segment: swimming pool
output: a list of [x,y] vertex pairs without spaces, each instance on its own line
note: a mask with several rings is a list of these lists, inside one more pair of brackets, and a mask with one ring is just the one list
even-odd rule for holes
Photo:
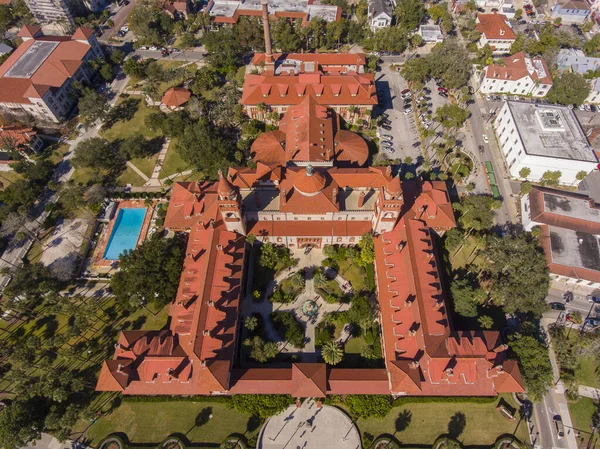
[[121,254],[127,250],[131,250],[135,248],[142,228],[147,209],[145,208],[121,208],[116,219],[103,256],[103,260],[117,260]]

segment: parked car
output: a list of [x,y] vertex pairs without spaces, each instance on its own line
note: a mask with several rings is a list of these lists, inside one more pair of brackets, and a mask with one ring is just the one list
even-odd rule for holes
[[552,310],[557,310],[562,311],[566,310],[566,308],[564,304],[559,302],[553,302],[549,304]]
[[448,98],[448,94],[447,93],[443,91],[439,91],[438,94],[443,97],[446,98]]
[[405,108],[404,114],[407,115],[411,114],[414,111],[410,108],[406,109]]
[[449,90],[443,87],[438,87],[438,91],[442,92],[446,92],[447,93],[448,91]]
[[410,93],[410,89],[404,89],[401,93],[401,95],[409,94]]
[[152,46],[148,48],[150,49],[148,50],[152,51],[156,51],[159,49],[155,46]]
[[564,438],[565,434],[564,429],[564,425],[562,421],[562,419],[560,415],[555,415],[553,418],[556,434],[558,439],[560,440]]
[[411,108],[411,104],[409,103],[405,103],[403,106],[404,109],[408,109]]
[[482,138],[485,143],[489,143],[489,139],[487,135],[485,133],[484,135],[483,133]]
[[391,126],[387,125],[382,125],[382,128],[386,130],[391,131],[392,127],[391,129]]
[[588,318],[585,320],[585,324],[589,326],[595,327],[600,326],[600,319]]
[[478,148],[479,153],[482,154],[484,153],[484,147],[483,145],[479,145]]
[[524,25],[528,22],[525,20],[519,20],[518,23],[520,25]]
[[385,135],[382,135],[383,140],[384,139],[393,140],[393,136],[388,134],[383,134]]
[[588,294],[587,299],[589,303],[594,303],[599,304],[600,302],[600,297],[595,296],[591,295],[589,295]]

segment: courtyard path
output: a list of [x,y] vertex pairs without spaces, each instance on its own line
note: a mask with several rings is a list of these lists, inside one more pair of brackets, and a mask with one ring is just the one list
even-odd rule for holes
[[127,160],[126,165],[133,170],[137,174],[145,180],[143,181],[148,181],[149,179],[141,170],[132,163],[129,160],[128,162]]
[[[248,288],[248,293],[242,309],[243,316],[247,317],[257,313],[263,316],[265,337],[269,340],[278,342],[279,351],[292,354],[296,353],[300,355],[303,362],[317,362],[319,355],[315,346],[316,325],[321,321],[326,313],[349,310],[350,305],[340,303],[330,304],[325,301],[316,293],[313,278],[314,271],[321,266],[324,256],[320,249],[314,249],[307,254],[302,250],[292,250],[292,257],[300,260],[297,266],[279,273],[269,284],[264,292],[260,302],[255,301],[252,295],[252,289]],[[300,349],[290,345],[281,339],[268,316],[275,311],[290,311],[305,328],[306,347]],[[271,303],[268,299],[273,293],[279,284],[298,270],[305,268],[305,286],[303,292],[290,304],[277,303]],[[302,306],[305,302],[311,300],[316,301],[318,308],[318,314],[311,318],[302,313]],[[326,271],[330,277],[335,273],[335,279],[345,293],[352,290],[342,287],[349,282],[333,270]],[[350,337],[346,326],[337,341],[344,342]]]
[[151,176],[149,180],[143,185],[146,186],[161,187],[162,183],[159,179],[159,175],[162,169],[162,164],[163,164],[168,152],[171,140],[170,138],[165,138],[161,150],[159,154]]

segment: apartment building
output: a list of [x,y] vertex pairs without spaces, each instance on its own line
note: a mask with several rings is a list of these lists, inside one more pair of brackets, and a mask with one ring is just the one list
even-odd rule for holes
[[18,34],[24,41],[0,67],[0,110],[12,116],[31,116],[38,120],[46,122],[59,122],[66,117],[74,104],[75,100],[70,94],[73,81],[89,81],[95,73],[88,62],[92,59],[103,57],[103,52],[92,29],[79,28],[72,36],[44,36],[38,27],[24,26]]
[[508,53],[517,36],[512,29],[505,15],[494,13],[489,14],[478,14],[476,21],[476,29],[482,34],[477,44],[478,48],[483,48],[486,44],[490,46],[494,54],[501,54]]

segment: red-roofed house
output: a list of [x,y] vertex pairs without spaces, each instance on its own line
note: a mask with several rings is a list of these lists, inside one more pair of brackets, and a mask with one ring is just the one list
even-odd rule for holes
[[509,57],[505,58],[503,64],[493,64],[486,67],[482,70],[480,89],[483,94],[494,93],[498,93],[524,95],[530,95],[534,97],[545,97],[552,86],[552,79],[548,67],[543,59],[537,57],[531,58],[526,56],[524,52],[519,52]]
[[5,113],[17,116],[29,115],[42,122],[58,122],[65,118],[74,104],[74,99],[70,94],[72,81],[89,81],[94,73],[87,61],[104,55],[92,30],[80,28],[71,36],[47,36],[41,35],[38,27],[24,26],[18,34],[24,41],[0,67],[0,110]]
[[516,35],[512,29],[505,15],[494,13],[489,14],[478,14],[476,21],[476,29],[482,34],[477,44],[478,48],[482,48],[487,44],[490,46],[494,54],[500,54],[509,53],[510,48],[516,39]]
[[18,125],[5,125],[0,127],[0,149],[4,150],[15,149],[30,149],[36,152],[40,151],[43,148],[44,144],[42,140],[32,128]]

